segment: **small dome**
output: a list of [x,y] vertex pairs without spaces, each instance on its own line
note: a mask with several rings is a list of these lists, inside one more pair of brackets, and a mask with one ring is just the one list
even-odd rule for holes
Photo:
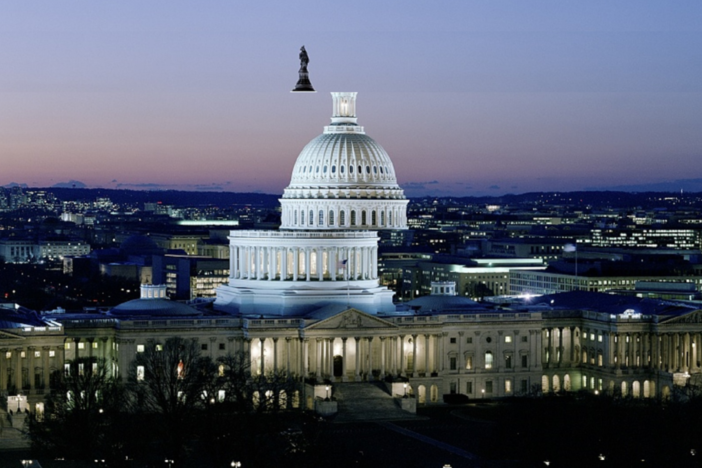
[[161,298],[154,299],[135,299],[121,304],[111,309],[109,313],[111,316],[124,317],[136,316],[143,317],[174,317],[197,316],[202,315],[201,312],[185,304]]
[[142,235],[133,235],[126,239],[121,243],[120,248],[126,255],[149,255],[162,253],[162,250],[150,237]]

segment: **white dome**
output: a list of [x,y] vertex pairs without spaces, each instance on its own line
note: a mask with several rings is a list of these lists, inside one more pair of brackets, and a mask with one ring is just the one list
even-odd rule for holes
[[293,169],[290,185],[285,189],[281,202],[283,212],[282,229],[406,229],[405,211],[407,202],[402,189],[398,186],[393,165],[386,151],[376,142],[364,133],[364,129],[356,124],[355,105],[356,93],[332,93],[334,104],[334,113],[331,126],[325,127],[324,133],[307,144],[298,157]]

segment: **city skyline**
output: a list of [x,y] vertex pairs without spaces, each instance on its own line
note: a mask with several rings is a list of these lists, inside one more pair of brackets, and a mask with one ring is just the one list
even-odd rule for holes
[[[702,6],[693,2],[595,2],[567,4],[537,1],[482,5],[476,2],[449,2],[438,9],[430,2],[357,2],[347,9],[321,2],[236,5],[216,0],[204,6],[162,2],[98,5],[83,1],[63,5],[41,2],[3,6],[0,27],[4,45],[0,57],[0,151],[3,163],[0,185],[19,183],[42,188],[78,180],[89,187],[282,192],[299,151],[330,122],[330,91],[358,91],[358,123],[387,150],[397,169],[398,181],[409,195],[474,195],[615,188],[702,191],[702,180],[694,170],[702,152],[702,53],[702,34],[699,21]],[[289,93],[297,80],[298,50],[303,44],[308,49],[310,78],[318,93],[299,95]]]

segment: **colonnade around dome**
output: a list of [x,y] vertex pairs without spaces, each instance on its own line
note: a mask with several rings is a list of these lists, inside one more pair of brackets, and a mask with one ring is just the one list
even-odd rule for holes
[[324,245],[280,247],[276,242],[272,245],[254,245],[238,244],[233,242],[230,248],[230,285],[235,285],[235,280],[260,281],[306,281],[342,281],[377,280],[377,264],[378,258],[376,245],[345,246],[341,247]]

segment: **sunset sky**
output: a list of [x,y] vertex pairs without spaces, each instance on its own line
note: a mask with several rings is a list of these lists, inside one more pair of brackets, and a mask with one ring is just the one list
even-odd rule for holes
[[[473,195],[614,188],[665,187],[702,190],[702,1],[675,0],[431,1],[180,1],[10,0],[0,5],[0,186],[15,182],[42,188],[74,180],[92,187],[282,192],[299,151],[329,123],[332,91],[358,91],[358,122],[389,153],[407,195]],[[317,94],[290,94],[297,80],[299,46],[306,45],[310,58],[309,73]]]

